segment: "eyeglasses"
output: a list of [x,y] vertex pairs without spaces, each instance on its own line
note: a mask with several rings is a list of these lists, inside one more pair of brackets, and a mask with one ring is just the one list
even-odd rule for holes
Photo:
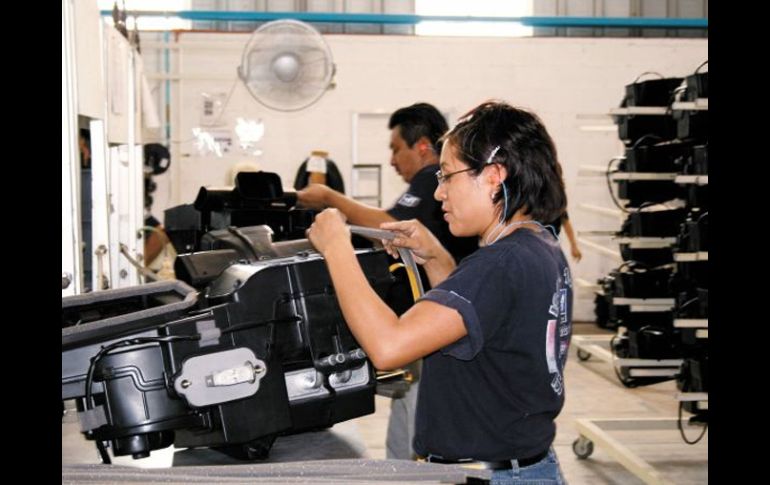
[[437,170],[435,174],[439,185],[441,185],[451,178],[453,176],[460,173],[465,172],[472,170],[476,170],[473,168],[468,168],[452,172],[446,174],[442,174],[441,170]]

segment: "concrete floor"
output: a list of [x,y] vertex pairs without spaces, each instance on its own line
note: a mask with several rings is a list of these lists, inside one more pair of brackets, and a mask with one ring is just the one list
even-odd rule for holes
[[[581,418],[673,418],[677,416],[678,404],[674,397],[677,391],[673,381],[632,389],[626,388],[618,381],[609,364],[593,359],[584,362],[578,361],[573,345],[565,373],[567,394],[565,407],[557,421],[558,428],[555,445],[565,477],[571,485],[592,484],[616,484],[631,485],[644,483],[612,458],[607,451],[598,446],[588,459],[577,459],[572,450],[572,443],[578,436],[574,420]],[[271,453],[270,462],[350,458],[385,459],[385,437],[390,405],[389,399],[377,395],[375,414],[335,425],[331,430],[281,438],[277,441]],[[702,484],[708,482],[708,433],[696,445],[688,445],[683,442],[678,430],[663,430],[612,431],[610,435],[658,470],[663,479],[676,484]],[[174,450],[170,448],[152,453],[150,458],[138,460],[122,457],[115,461],[119,464],[143,467],[163,467],[193,464],[221,464],[232,463],[231,459],[207,450]],[[75,417],[68,413],[62,423],[62,464],[98,463],[94,446],[79,434]],[[592,324],[575,324],[575,334],[596,334],[602,331]],[[692,440],[698,429],[690,429],[687,436]]]

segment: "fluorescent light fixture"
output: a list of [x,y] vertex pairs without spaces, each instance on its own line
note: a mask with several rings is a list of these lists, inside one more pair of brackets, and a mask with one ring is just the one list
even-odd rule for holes
[[[533,0],[481,0],[459,1],[433,0],[415,0],[415,14],[420,15],[452,16],[515,17],[531,16],[533,11]],[[519,22],[476,22],[464,20],[455,22],[449,21],[425,21],[415,24],[415,34],[423,36],[472,36],[495,37],[525,37],[533,35],[533,28],[524,26]]]
[[[158,11],[171,13],[183,10],[190,10],[191,6],[191,0],[126,0],[125,5],[127,13],[126,26],[129,31],[134,30],[134,25],[135,17],[131,15],[131,11]],[[192,26],[192,21],[170,16],[166,17],[148,16],[140,17],[136,18],[138,30],[147,31],[191,30]],[[114,4],[114,0],[97,0],[99,10],[112,10]],[[123,8],[124,2],[117,2],[119,8]],[[112,21],[111,17],[106,17],[105,20],[111,23]]]

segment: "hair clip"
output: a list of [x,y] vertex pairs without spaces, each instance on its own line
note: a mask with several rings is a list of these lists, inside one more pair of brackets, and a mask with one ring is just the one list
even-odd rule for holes
[[486,161],[485,164],[491,164],[494,157],[501,147],[499,145],[494,148],[489,156]]

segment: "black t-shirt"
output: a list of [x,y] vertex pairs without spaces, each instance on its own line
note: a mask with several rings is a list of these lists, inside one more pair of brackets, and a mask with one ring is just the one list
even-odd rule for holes
[[456,309],[462,316],[469,335],[424,358],[417,408],[414,449],[421,456],[433,455],[454,460],[465,458],[489,461],[528,458],[548,449],[555,437],[555,419],[564,404],[563,370],[571,335],[572,283],[568,265],[557,241],[549,231],[536,232],[523,228],[489,246],[483,247],[463,260],[448,278],[422,298]]
[[431,231],[440,240],[442,244],[453,256],[457,262],[478,248],[478,237],[463,237],[459,238],[452,235],[444,218],[440,202],[433,197],[438,184],[435,174],[439,167],[438,163],[424,167],[414,175],[406,192],[401,196],[393,207],[386,212],[398,220],[417,219]]

